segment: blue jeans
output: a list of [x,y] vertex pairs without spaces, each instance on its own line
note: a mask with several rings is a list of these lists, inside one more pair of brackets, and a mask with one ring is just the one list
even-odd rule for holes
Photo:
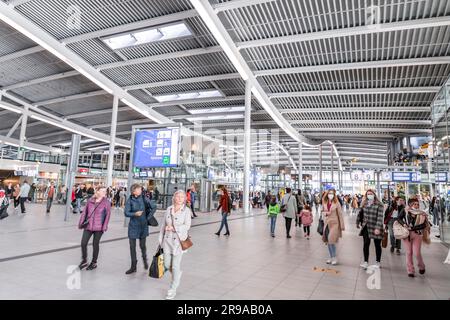
[[399,250],[401,249],[401,240],[397,239],[395,239],[393,231],[393,225],[396,219],[391,219],[388,223],[388,230],[390,238],[390,243],[392,248],[395,248]]
[[81,204],[82,198],[76,198],[76,204],[77,212],[80,213],[81,211]]
[[217,232],[219,233],[221,232],[223,227],[225,226],[227,234],[228,232],[229,234],[228,222],[227,224],[228,213],[226,213],[222,212],[222,219],[219,231]]
[[270,216],[270,226],[271,234],[274,234],[275,233],[275,229],[277,216],[276,215],[274,216]]
[[335,258],[336,256],[336,245],[334,244],[328,244],[328,248],[329,252],[331,258]]

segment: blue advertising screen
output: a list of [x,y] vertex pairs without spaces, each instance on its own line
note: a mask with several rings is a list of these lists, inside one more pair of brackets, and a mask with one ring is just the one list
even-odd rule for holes
[[164,128],[140,130],[135,133],[134,148],[133,167],[138,168],[165,167],[178,167],[179,156],[180,128],[176,127],[177,128]]

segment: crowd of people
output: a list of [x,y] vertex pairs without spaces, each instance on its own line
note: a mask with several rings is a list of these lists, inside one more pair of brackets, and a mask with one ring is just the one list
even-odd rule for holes
[[[279,214],[283,216],[287,239],[291,238],[292,226],[295,221],[295,227],[302,227],[305,239],[310,240],[312,236],[311,227],[315,219],[318,219],[317,230],[323,243],[327,245],[328,255],[327,264],[338,265],[337,244],[345,232],[344,211],[350,217],[355,216],[354,221],[362,239],[363,248],[361,268],[369,269],[369,255],[371,243],[375,246],[375,267],[380,268],[383,249],[390,243],[390,253],[400,255],[403,247],[406,252],[407,273],[409,277],[415,277],[414,256],[417,261],[419,273],[423,275],[426,269],[421,250],[423,243],[430,243],[431,226],[438,226],[443,217],[445,202],[438,196],[431,199],[419,195],[409,198],[406,204],[401,196],[379,199],[374,191],[369,189],[364,195],[338,195],[335,189],[329,189],[321,194],[296,191],[286,187],[285,191],[273,194],[269,191],[254,193],[250,199],[253,206],[266,208],[270,226],[270,237],[276,237],[276,224]],[[154,226],[154,216],[160,195],[158,189],[146,189],[136,183],[130,187],[131,195],[127,198],[127,189],[123,187],[88,186],[80,184],[73,188],[71,197],[74,213],[80,213],[78,228],[82,229],[80,270],[92,270],[97,268],[101,236],[107,231],[112,207],[123,207],[123,214],[129,219],[128,232],[131,266],[125,273],[129,275],[136,272],[138,263],[136,245],[138,239],[144,268],[149,269],[146,240],[149,235],[149,226]],[[177,190],[173,195],[172,202],[165,212],[161,223],[158,244],[163,249],[165,270],[171,272],[172,280],[167,295],[167,299],[174,299],[182,275],[181,266],[182,257],[185,252],[180,244],[188,238],[192,219],[196,217],[194,206],[197,194],[194,185],[185,191]],[[12,199],[15,208],[21,207],[22,213],[26,212],[25,203],[30,200],[30,185],[25,180],[22,185],[9,185],[4,189],[0,189],[0,218],[3,218]],[[224,227],[226,236],[230,236],[228,219],[233,209],[233,204],[241,195],[228,191],[226,187],[221,187],[217,193],[219,197],[217,210],[222,217],[219,229],[215,234],[219,237]],[[62,188],[57,188],[52,181],[46,189],[47,213],[49,213],[54,199],[68,193]],[[93,237],[93,249],[92,260],[88,262],[88,243]],[[86,205],[82,208],[82,201],[86,201]]]
[[309,241],[311,234],[311,227],[314,218],[313,207],[319,220],[317,231],[320,235],[322,241],[327,245],[329,257],[325,263],[334,265],[338,264],[336,246],[345,229],[344,217],[343,212],[347,211],[349,216],[356,216],[355,222],[363,243],[363,261],[360,266],[366,270],[369,266],[370,243],[374,243],[376,256],[374,267],[381,268],[382,248],[387,248],[390,241],[390,252],[400,255],[402,246],[405,247],[407,271],[409,277],[415,277],[415,271],[413,257],[417,258],[417,263],[420,275],[425,273],[425,265],[421,253],[422,243],[430,244],[431,226],[438,226],[445,208],[438,195],[430,199],[419,195],[409,198],[407,205],[402,197],[396,197],[379,200],[374,191],[369,189],[364,195],[338,195],[334,189],[327,190],[323,195],[303,193],[299,189],[295,194],[291,188],[286,188],[285,194],[279,194],[272,195],[269,190],[265,196],[265,203],[270,224],[270,235],[275,238],[275,228],[278,214],[284,216],[286,231],[286,237],[291,239],[292,221],[295,220],[295,227],[303,226],[304,235]]
[[[172,198],[172,203],[167,209],[162,219],[158,241],[159,246],[163,249],[164,259],[164,269],[172,275],[170,286],[166,298],[171,299],[175,298],[177,289],[180,283],[182,273],[181,268],[182,255],[188,250],[183,250],[181,242],[187,240],[193,214],[191,209],[192,205],[188,200],[188,194],[194,190],[194,186],[187,193],[182,190],[176,191]],[[81,243],[82,260],[79,265],[79,269],[93,270],[97,268],[101,236],[107,231],[111,213],[112,202],[108,197],[108,188],[99,185],[94,192],[93,196],[89,198],[80,217],[78,227],[83,231]],[[131,195],[126,199],[124,213],[125,217],[129,218],[128,232],[131,266],[124,274],[129,275],[137,272],[137,263],[136,244],[138,240],[145,271],[149,269],[146,240],[149,235],[149,226],[157,226],[151,221],[156,211],[157,196],[155,200],[154,193],[150,193],[138,184],[133,184],[130,189]],[[88,242],[93,237],[93,252],[91,262],[88,262]],[[192,194],[189,201],[193,201]]]

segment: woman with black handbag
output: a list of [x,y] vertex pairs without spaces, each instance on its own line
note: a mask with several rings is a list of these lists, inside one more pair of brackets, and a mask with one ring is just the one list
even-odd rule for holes
[[176,295],[176,290],[180,283],[182,273],[181,268],[181,260],[186,247],[185,244],[190,242],[190,238],[188,233],[191,226],[191,217],[192,213],[190,208],[186,206],[186,195],[183,190],[179,190],[174,193],[171,206],[167,208],[167,210],[161,224],[161,228],[159,238],[159,243],[163,250],[164,256],[164,262],[165,270],[170,270],[172,274],[172,279],[170,287],[167,294],[166,299],[174,299]]
[[[80,271],[87,266],[87,270],[92,270],[97,268],[97,261],[99,253],[99,246],[101,237],[107,230],[111,212],[111,205],[106,196],[106,187],[98,187],[94,195],[87,202],[79,221],[78,229],[84,229],[81,243],[82,255],[82,260],[79,266]],[[89,240],[93,235],[93,257],[91,262],[88,266],[87,259],[87,247]]]
[[141,185],[137,184],[133,184],[131,188],[132,195],[126,201],[124,213],[126,217],[130,218],[128,229],[128,235],[130,247],[131,263],[130,269],[126,271],[126,275],[137,272],[136,242],[138,238],[145,270],[149,268],[147,257],[146,240],[149,234],[149,221],[153,216],[156,211],[156,205],[143,195],[143,190]]

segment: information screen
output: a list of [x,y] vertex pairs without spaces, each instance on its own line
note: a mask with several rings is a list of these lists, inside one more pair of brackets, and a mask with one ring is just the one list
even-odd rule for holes
[[148,129],[136,131],[134,140],[133,161],[133,167],[138,168],[167,167],[178,167],[179,160],[180,128],[176,127],[172,128],[168,128]]
[[392,172],[392,181],[397,182],[421,182],[421,173],[419,172]]

